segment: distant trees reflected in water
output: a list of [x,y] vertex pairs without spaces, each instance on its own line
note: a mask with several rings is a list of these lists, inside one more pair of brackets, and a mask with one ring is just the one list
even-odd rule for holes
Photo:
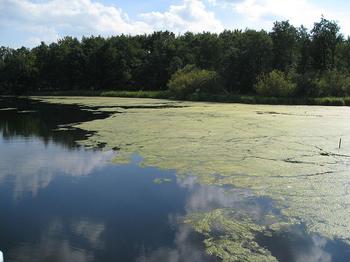
[[27,138],[31,137],[35,137],[39,138],[47,144],[50,140],[70,148],[78,147],[75,141],[86,138],[87,132],[78,129],[64,130],[59,130],[59,127],[80,122],[102,118],[109,115],[106,113],[102,113],[97,115],[87,111],[81,110],[78,106],[66,105],[61,105],[47,104],[25,99],[7,98],[0,101],[0,133],[4,140],[16,137],[23,137]]

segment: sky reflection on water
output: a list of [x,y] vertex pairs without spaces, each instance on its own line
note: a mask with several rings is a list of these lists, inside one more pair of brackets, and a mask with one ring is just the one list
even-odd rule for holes
[[[165,261],[215,261],[216,259],[206,255],[202,236],[194,232],[190,225],[182,223],[182,219],[188,214],[210,211],[217,208],[228,208],[237,211],[234,218],[239,219],[241,214],[247,215],[255,222],[263,225],[271,223],[270,216],[282,216],[271,199],[256,196],[250,191],[239,188],[199,185],[193,177],[177,177],[174,170],[162,170],[151,167],[141,167],[142,159],[135,154],[130,164],[117,165],[110,162],[117,152],[96,150],[87,150],[77,145],[74,140],[83,139],[87,134],[81,130],[55,131],[60,124],[67,124],[103,116],[97,116],[74,107],[61,107],[16,101],[17,110],[0,110],[0,248],[4,253],[6,261],[135,261],[142,262]],[[348,246],[342,242],[329,240],[317,235],[308,235],[300,226],[285,232],[269,236],[261,235],[257,236],[257,241],[268,249],[281,261],[346,261],[350,257]],[[170,180],[159,185],[154,181],[161,178]]]

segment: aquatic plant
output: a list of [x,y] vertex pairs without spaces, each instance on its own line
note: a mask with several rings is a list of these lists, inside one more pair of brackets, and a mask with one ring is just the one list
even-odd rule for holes
[[154,180],[155,185],[156,184],[160,184],[167,183],[171,182],[171,179],[167,178],[157,178],[155,179]]
[[[115,98],[39,98],[44,101],[53,103],[78,104],[91,110],[105,110],[116,112],[109,118],[82,123],[75,126],[96,133],[80,143],[88,147],[93,147],[103,142],[108,150],[115,147],[121,148],[114,162],[130,162],[130,156],[136,152],[144,158],[142,165],[176,170],[179,177],[196,176],[200,183],[211,185],[231,185],[252,190],[257,196],[266,196],[274,200],[282,216],[286,218],[286,223],[294,223],[303,222],[310,233],[317,233],[329,238],[335,238],[350,241],[350,219],[347,212],[350,202],[348,171],[350,160],[350,109],[343,107],[272,106],[206,103],[173,102],[164,100]],[[207,251],[218,256],[221,247],[228,244],[227,239],[218,241],[213,239],[209,230],[199,227],[206,236]],[[240,221],[231,217],[233,223],[241,223],[246,226],[245,230],[254,234],[255,230],[246,220]],[[202,214],[200,219],[195,220],[194,225],[198,229],[198,223],[210,214]],[[228,224],[229,234],[232,229],[231,224],[225,220],[224,225]],[[342,148],[338,148],[339,138],[342,138]],[[255,248],[248,247],[253,255]]]

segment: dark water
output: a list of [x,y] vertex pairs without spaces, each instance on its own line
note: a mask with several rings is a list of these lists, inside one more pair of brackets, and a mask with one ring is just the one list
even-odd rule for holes
[[[243,209],[255,219],[263,221],[267,214],[280,214],[269,199],[255,197],[241,190],[224,187],[204,186],[196,184],[194,178],[178,179],[172,170],[166,171],[151,167],[141,167],[142,158],[135,155],[130,164],[118,165],[109,162],[118,151],[87,150],[77,145],[75,141],[83,139],[92,134],[76,129],[57,131],[58,127],[99,118],[109,117],[107,113],[97,114],[82,110],[76,106],[50,105],[27,100],[0,98],[0,114],[0,250],[5,254],[5,261],[168,261],[215,261],[218,260],[205,254],[201,236],[193,232],[189,226],[179,222],[188,213],[213,210],[213,208],[224,207]],[[349,261],[350,255],[348,246],[340,241],[331,241],[318,236],[308,236],[302,226],[284,234],[267,236],[257,236],[257,241],[268,249],[281,261]],[[154,183],[159,178],[167,178],[171,182]]]

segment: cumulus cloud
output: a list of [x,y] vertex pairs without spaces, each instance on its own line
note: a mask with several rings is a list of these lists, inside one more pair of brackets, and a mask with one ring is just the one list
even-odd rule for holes
[[103,4],[99,1],[85,0],[49,0],[45,1],[23,0],[0,0],[0,32],[8,30],[14,31],[20,34],[27,34],[29,36],[24,44],[30,45],[34,45],[41,41],[51,42],[66,35],[71,35],[79,37],[83,35],[100,35],[107,36],[124,33],[133,35],[137,34],[150,33],[155,30],[169,30],[180,33],[187,31],[199,32],[202,31],[219,31],[223,29],[221,22],[215,18],[214,13],[207,10],[203,2],[199,0],[184,0],[182,4],[170,6],[168,11],[146,13],[140,14],[136,20],[131,20],[124,11],[116,6]]
[[18,24],[28,26],[41,27],[45,25],[48,27],[55,27],[58,31],[62,29],[74,30],[103,33],[141,33],[149,30],[149,27],[144,23],[131,21],[125,13],[119,8],[112,6],[106,6],[98,2],[93,2],[90,0],[53,0],[45,2],[32,2],[28,0],[5,0],[2,6],[3,11],[2,20],[8,21],[8,24]]
[[107,6],[100,3],[89,0],[52,0],[44,2],[34,2],[30,0],[2,0],[0,6],[0,11],[2,15],[0,17],[0,29],[10,28],[20,32],[33,33],[29,40],[35,42],[39,40],[53,41],[66,34],[79,35],[87,35],[96,34],[107,35],[124,33],[131,34],[150,32],[151,28],[146,23],[139,21],[131,21],[125,13],[120,9],[114,6]]
[[215,32],[221,32],[224,28],[223,24],[216,18],[214,13],[208,10],[202,1],[196,0],[184,0],[182,5],[174,5],[170,6],[169,10],[163,13],[159,12],[153,12],[139,15],[143,19],[155,29],[158,30],[164,30],[166,29],[178,33],[182,33],[187,31],[196,32],[210,31]]
[[292,23],[299,24],[303,24],[310,25],[319,19],[321,15],[326,13],[326,11],[319,7],[312,4],[306,0],[288,0],[284,1],[276,0],[244,0],[244,1],[232,4],[233,8],[239,13],[244,15],[248,18],[255,21],[264,19],[271,20],[268,18],[281,19],[289,19]]
[[[3,36],[0,45],[9,42],[8,38],[12,37],[12,41],[20,45],[35,46],[41,41],[51,42],[67,35],[78,37],[85,35],[96,35],[109,36],[124,33],[133,35],[137,34],[150,33],[156,30],[168,30],[177,33],[183,33],[187,31],[198,32],[206,31],[219,32],[226,28],[230,29],[237,28],[249,28],[270,30],[274,21],[279,20],[289,20],[294,24],[298,26],[302,24],[311,29],[314,22],[319,20],[322,14],[329,19],[338,20],[344,34],[350,34],[350,19],[346,12],[346,8],[335,10],[324,7],[309,0],[183,0],[179,3],[171,5],[164,11],[156,11],[145,13],[139,13],[132,19],[122,9],[115,5],[105,4],[100,0],[0,0],[0,32]],[[223,16],[221,12],[225,12],[227,16]]]
[[270,30],[274,21],[288,20],[296,26],[303,25],[309,28],[313,28],[313,23],[319,21],[323,14],[327,19],[336,20],[340,25],[344,33],[350,35],[350,20],[345,11],[333,10],[325,8],[320,4],[316,4],[308,0],[286,0],[282,1],[278,0],[207,0],[207,2],[214,6],[224,8],[230,9],[233,13],[242,17],[242,21],[240,21],[240,26],[258,29],[265,29]]

